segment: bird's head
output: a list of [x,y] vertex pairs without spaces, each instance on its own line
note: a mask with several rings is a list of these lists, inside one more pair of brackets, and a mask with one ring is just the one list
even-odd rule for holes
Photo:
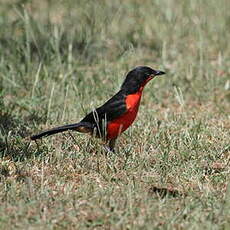
[[146,83],[152,79],[156,76],[165,74],[165,72],[157,70],[155,70],[147,66],[138,66],[130,71],[126,76],[126,77],[121,87],[121,89],[125,90],[128,94],[136,93],[137,91],[141,89],[141,91],[146,84]]

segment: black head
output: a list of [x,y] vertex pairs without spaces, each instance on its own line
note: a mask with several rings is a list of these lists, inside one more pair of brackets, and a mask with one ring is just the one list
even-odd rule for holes
[[156,76],[165,74],[165,72],[157,70],[155,70],[147,66],[139,66],[133,69],[129,72],[128,73],[121,87],[121,88],[129,93],[134,93],[136,92],[150,80]]

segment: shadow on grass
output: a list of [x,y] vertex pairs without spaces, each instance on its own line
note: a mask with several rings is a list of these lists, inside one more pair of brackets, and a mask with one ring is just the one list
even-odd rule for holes
[[156,195],[160,198],[171,197],[175,198],[178,197],[185,196],[185,194],[183,194],[179,191],[175,189],[169,188],[163,188],[155,186],[153,186],[149,188],[149,194],[152,195]]
[[40,117],[35,114],[30,115],[21,119],[18,118],[11,113],[7,111],[2,110],[0,113],[0,158],[6,158],[10,159],[14,161],[21,161],[41,154],[41,149],[34,150],[31,146],[31,142],[29,136],[31,135],[30,126],[34,123],[38,124],[44,122],[44,119]]

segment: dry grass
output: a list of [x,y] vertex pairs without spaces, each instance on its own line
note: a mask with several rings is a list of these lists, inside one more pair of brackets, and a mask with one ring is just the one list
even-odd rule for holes
[[[229,141],[230,129],[230,100],[229,61],[230,49],[228,40],[230,24],[229,19],[230,6],[228,0],[190,1],[109,1],[69,1],[61,2],[44,0],[39,2],[35,1],[2,1],[0,8],[0,48],[1,52],[0,67],[0,193],[0,229],[230,229],[230,190],[229,179],[230,145]],[[117,91],[125,73],[134,66],[143,64],[164,70],[168,73],[164,78],[156,78],[146,87],[138,119],[130,129],[120,137],[117,153],[105,155],[105,151],[99,140],[91,139],[87,136],[67,133],[53,136],[37,143],[31,143],[27,137],[33,133],[56,125],[78,121],[87,112],[101,104]]]

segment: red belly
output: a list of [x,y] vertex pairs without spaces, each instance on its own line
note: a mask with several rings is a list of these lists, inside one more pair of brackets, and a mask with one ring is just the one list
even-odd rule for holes
[[142,91],[142,90],[135,94],[129,95],[126,98],[126,104],[127,112],[121,116],[114,120],[108,123],[107,128],[107,139],[113,139],[115,138],[127,129],[134,121],[137,115],[138,110],[140,102]]

